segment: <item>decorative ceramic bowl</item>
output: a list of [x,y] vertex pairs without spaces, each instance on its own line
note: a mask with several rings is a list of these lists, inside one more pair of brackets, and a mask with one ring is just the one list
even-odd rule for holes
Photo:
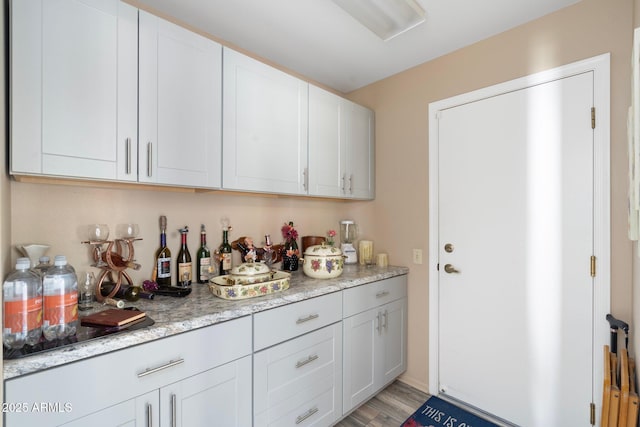
[[226,285],[241,285],[259,283],[268,281],[272,279],[275,273],[266,264],[259,262],[246,262],[235,267],[231,270],[231,274],[225,276],[227,281]]
[[341,250],[336,247],[325,245],[315,245],[307,248],[304,253],[303,264],[303,271],[308,277],[323,279],[334,278],[339,276],[343,273],[344,258]]
[[244,299],[257,297],[283,291],[289,288],[291,273],[283,272],[275,272],[272,279],[261,283],[228,285],[227,280],[228,276],[220,276],[210,279],[209,287],[213,294],[219,298],[228,299]]

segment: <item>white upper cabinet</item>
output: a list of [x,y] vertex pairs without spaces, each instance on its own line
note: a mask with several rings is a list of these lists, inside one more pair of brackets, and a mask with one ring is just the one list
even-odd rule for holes
[[290,194],[306,194],[308,101],[308,83],[230,49],[225,48],[223,66],[223,189]]
[[345,192],[348,197],[359,199],[373,199],[375,195],[375,151],[374,114],[371,110],[347,100],[348,105],[346,110],[347,136],[347,165],[345,175]]
[[140,11],[140,72],[139,126],[140,146],[139,181],[182,186],[220,188],[221,138],[221,96],[222,48],[220,44],[148,13]]
[[[18,174],[36,174],[103,179],[136,180],[136,172],[126,174],[128,165],[132,171],[137,162],[134,150],[137,144],[137,9],[116,0],[91,1],[67,0],[21,0],[11,2],[11,172]],[[132,155],[127,157],[129,147]]]
[[345,100],[334,94],[314,86],[309,86],[309,195],[333,197],[344,197],[346,186],[345,180],[346,156],[346,127]]
[[317,196],[365,199],[372,199],[374,195],[374,115],[372,111],[343,98],[314,86],[310,86],[309,91],[309,194]]

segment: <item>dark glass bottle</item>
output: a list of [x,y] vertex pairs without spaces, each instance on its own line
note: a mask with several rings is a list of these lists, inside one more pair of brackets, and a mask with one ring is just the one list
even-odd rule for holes
[[282,270],[287,271],[297,271],[299,264],[299,251],[297,243],[295,239],[290,239],[286,241],[282,251]]
[[166,231],[167,221],[165,216],[160,216],[160,245],[155,254],[154,278],[159,287],[171,287],[171,252],[166,244]]
[[177,276],[176,287],[187,287],[191,286],[192,278],[192,260],[187,245],[187,240],[188,226],[186,226],[182,229],[178,230],[181,235],[181,246],[177,258]]
[[211,272],[211,253],[209,249],[206,244],[206,232],[204,224],[202,224],[200,234],[200,246],[197,252],[197,272],[198,276],[197,279],[198,283],[207,283],[209,280]]
[[219,273],[222,275],[229,274],[232,268],[232,250],[231,246],[228,242],[228,233],[231,227],[223,228],[223,241],[219,247],[219,254],[220,264]]

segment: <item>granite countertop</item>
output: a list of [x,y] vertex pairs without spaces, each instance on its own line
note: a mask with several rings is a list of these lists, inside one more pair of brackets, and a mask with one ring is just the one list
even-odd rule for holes
[[[346,265],[342,275],[333,279],[311,279],[300,270],[292,273],[289,290],[260,297],[241,300],[225,300],[214,296],[207,285],[194,283],[192,293],[186,297],[157,296],[152,300],[139,300],[126,306],[134,306],[143,311],[155,321],[154,325],[141,329],[119,333],[77,343],[17,359],[4,360],[4,380],[73,362],[94,356],[188,331],[245,316],[262,311],[368,283],[409,273],[408,267],[367,267],[356,265]],[[106,308],[96,303],[97,309],[82,314],[86,314]]]

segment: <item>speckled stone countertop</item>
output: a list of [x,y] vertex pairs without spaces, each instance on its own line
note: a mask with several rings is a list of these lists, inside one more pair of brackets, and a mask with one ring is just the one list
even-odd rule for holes
[[[185,297],[156,296],[154,300],[140,300],[126,305],[139,308],[155,321],[154,325],[141,329],[114,334],[86,341],[12,360],[4,360],[4,380],[54,367],[161,338],[245,316],[262,311],[368,283],[409,273],[409,268],[391,266],[382,268],[347,265],[342,275],[333,279],[311,279],[300,270],[293,273],[288,290],[273,294],[255,298],[240,300],[225,300],[214,296],[207,285],[194,283],[192,293]],[[82,313],[86,314],[106,308],[95,303],[98,309]]]

